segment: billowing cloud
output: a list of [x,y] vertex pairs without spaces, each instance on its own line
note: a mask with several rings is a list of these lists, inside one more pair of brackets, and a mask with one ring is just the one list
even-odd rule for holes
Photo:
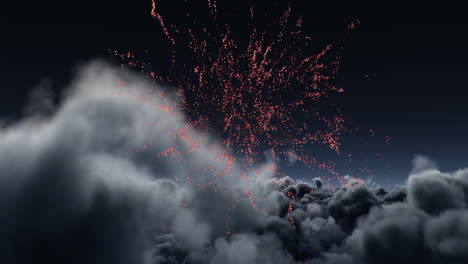
[[[168,103],[155,96],[149,103],[142,100],[146,87],[153,86],[143,79],[111,68],[101,63],[92,63],[79,74],[60,106],[54,108],[45,97],[47,115],[40,117],[42,112],[31,107],[31,116],[0,129],[0,263],[9,263],[295,263],[468,263],[468,169],[445,174],[425,159],[415,160],[415,168],[406,185],[391,191],[367,187],[360,181],[349,180],[348,184],[333,190],[324,187],[320,179],[314,179],[313,184],[298,182],[288,177],[278,180],[271,179],[270,163],[260,165],[241,180],[241,168],[232,165],[231,175],[219,175],[226,167],[225,160],[219,158],[219,146],[216,139],[185,127],[184,117],[160,110],[157,105]],[[190,142],[174,135],[183,130],[202,139],[194,150]],[[174,145],[182,155],[162,155]],[[119,83],[125,83],[125,93],[119,89]]]
[[411,174],[415,174],[421,172],[432,169],[436,170],[439,168],[438,167],[435,161],[431,160],[429,157],[422,155],[416,155],[413,160],[412,163],[412,167]]

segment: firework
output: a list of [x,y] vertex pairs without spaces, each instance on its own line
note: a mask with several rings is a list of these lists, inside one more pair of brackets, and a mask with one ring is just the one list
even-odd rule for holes
[[[167,21],[159,7],[159,1],[152,0],[151,14],[158,22],[171,48],[171,61],[172,73],[164,74],[151,70],[149,64],[137,59],[134,53],[115,53],[125,61],[125,66],[141,69],[153,80],[176,87],[181,100],[173,105],[159,106],[162,110],[173,113],[182,112],[189,116],[189,125],[199,130],[205,130],[220,137],[225,147],[237,157],[245,167],[252,167],[257,162],[265,159],[265,151],[271,157],[284,160],[293,155],[295,159],[309,166],[315,166],[333,171],[331,167],[321,164],[305,151],[305,147],[314,144],[324,145],[333,151],[339,152],[341,135],[346,130],[345,121],[339,109],[328,105],[324,107],[324,99],[343,90],[334,86],[332,82],[339,68],[340,48],[329,44],[321,49],[314,49],[311,37],[304,33],[302,28],[303,20],[302,16],[294,14],[290,3],[271,29],[262,31],[256,24],[256,14],[254,5],[250,7],[248,20],[249,30],[247,43],[238,43],[229,25],[219,22],[218,2],[211,0],[207,0],[207,6],[210,16],[210,26],[179,27]],[[188,52],[190,60],[181,62],[178,57],[178,51],[183,51],[185,59]],[[175,153],[171,148],[161,155]],[[187,12],[187,17],[197,21],[191,14]],[[353,23],[348,29],[353,29],[357,23]]]

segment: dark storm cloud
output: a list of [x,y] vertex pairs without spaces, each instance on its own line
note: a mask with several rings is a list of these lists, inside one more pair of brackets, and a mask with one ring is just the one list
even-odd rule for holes
[[[220,178],[216,191],[205,190],[197,184],[208,185],[214,176],[202,170],[205,166],[224,167],[209,150],[217,141],[206,136],[198,151],[183,155],[181,159],[167,157],[155,158],[155,154],[177,144],[183,150],[189,150],[188,144],[173,136],[161,136],[184,127],[183,117],[170,115],[156,109],[157,101],[150,104],[141,103],[134,99],[142,93],[141,85],[151,85],[137,77],[124,74],[99,63],[94,63],[81,72],[63,103],[51,115],[52,103],[47,97],[40,101],[43,106],[30,108],[31,117],[0,130],[0,263],[7,263],[312,263],[468,263],[468,169],[447,174],[437,171],[434,163],[422,157],[415,159],[413,172],[406,185],[388,192],[375,186],[367,187],[350,179],[347,185],[333,190],[324,187],[321,179],[314,179],[313,184],[298,182],[288,177],[275,181],[264,169],[250,187],[257,207],[251,206],[246,187],[231,177]],[[115,93],[122,80],[132,92],[131,96]],[[148,151],[138,151],[145,145],[149,146]],[[191,176],[190,184],[183,180]],[[233,168],[235,175],[239,168]]]

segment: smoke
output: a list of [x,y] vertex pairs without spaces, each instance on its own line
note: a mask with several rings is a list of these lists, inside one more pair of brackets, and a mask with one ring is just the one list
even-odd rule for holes
[[[368,188],[360,182],[349,180],[348,184],[333,190],[326,189],[319,178],[311,185],[287,177],[277,181],[271,178],[271,163],[263,164],[247,173],[245,181],[240,179],[241,169],[233,165],[232,175],[220,175],[215,172],[225,170],[225,163],[213,149],[222,149],[215,138],[188,129],[188,133],[196,134],[203,139],[194,152],[190,143],[173,135],[185,127],[185,117],[162,111],[156,105],[166,103],[157,97],[144,104],[140,99],[151,84],[139,77],[116,70],[101,63],[94,63],[84,68],[72,84],[62,104],[42,118],[38,118],[36,110],[31,117],[0,129],[0,263],[318,263],[468,263],[468,169],[446,174],[418,161],[405,186],[388,192],[380,188]],[[157,155],[174,146],[183,154],[174,157]],[[127,93],[116,92],[123,81]]]

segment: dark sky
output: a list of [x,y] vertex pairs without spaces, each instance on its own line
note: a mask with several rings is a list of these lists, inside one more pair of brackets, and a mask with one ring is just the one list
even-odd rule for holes
[[[344,147],[355,154],[358,165],[367,160],[376,173],[391,183],[402,181],[410,169],[412,157],[416,154],[427,155],[436,160],[443,171],[468,166],[468,130],[467,77],[468,41],[464,8],[442,2],[419,4],[403,4],[387,1],[375,1],[371,4],[361,2],[349,1],[345,4],[334,1],[303,1],[302,10],[305,16],[306,30],[325,43],[336,41],[349,21],[357,18],[362,24],[353,34],[342,41],[344,45],[343,62],[336,83],[347,91],[337,100],[353,126],[362,129],[359,135],[345,139]],[[109,58],[107,49],[166,51],[166,43],[156,22],[149,15],[150,1],[85,1],[37,1],[33,3],[23,2],[10,6],[3,5],[1,48],[2,52],[0,112],[0,119],[14,119],[20,117],[30,90],[46,79],[53,80],[53,89],[59,92],[71,77],[77,64],[96,58]],[[377,152],[385,153],[391,163],[390,170],[374,158]],[[175,5],[172,10],[166,11],[166,16],[176,15],[179,11]],[[391,136],[392,142],[389,146],[383,142],[384,136]],[[376,132],[376,138],[369,137],[369,128]],[[235,21],[240,11],[234,10],[231,14]],[[264,7],[273,1],[257,1]]]

